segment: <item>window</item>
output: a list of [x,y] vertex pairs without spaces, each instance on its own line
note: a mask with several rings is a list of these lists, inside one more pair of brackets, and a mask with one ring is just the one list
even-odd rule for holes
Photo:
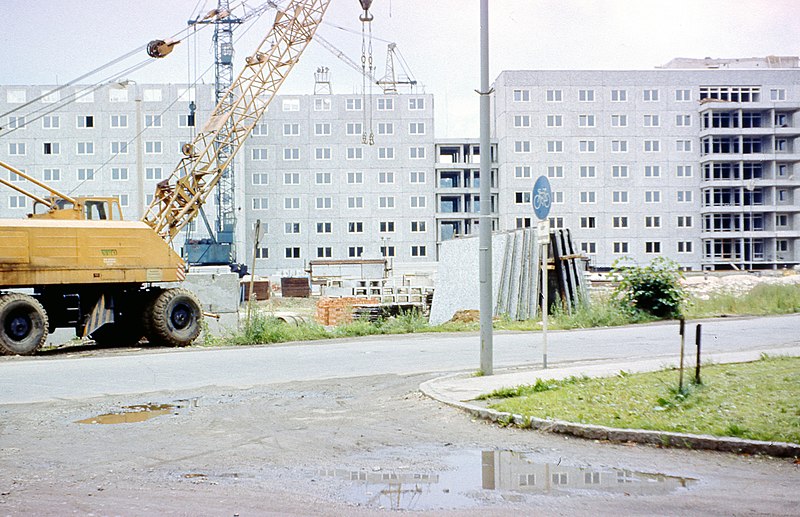
[[[60,169],[51,169],[43,169],[43,177],[44,181],[48,182],[55,181],[60,181],[61,178]],[[125,170],[127,174],[127,169],[125,169]]]
[[628,152],[628,140],[611,140],[611,152],[618,153],[624,153]]
[[661,252],[661,241],[645,241],[645,253],[652,254],[656,254]]
[[269,185],[269,175],[266,173],[252,173],[251,180],[253,185]]
[[128,194],[119,194],[117,197],[119,201],[121,207],[128,207],[129,205],[129,198]]
[[348,172],[346,178],[348,184],[359,184],[363,183],[363,172],[354,171],[356,172]]
[[314,98],[314,111],[331,111],[331,99],[326,97],[322,98]]
[[580,191],[580,203],[585,204],[591,204],[596,203],[596,191]]
[[629,170],[627,165],[613,165],[612,168],[612,178],[627,178],[629,175]]
[[330,222],[317,222],[316,225],[316,233],[321,234],[328,234],[332,233],[332,223]]
[[425,135],[426,133],[425,122],[413,122],[409,124],[409,135]]
[[659,152],[660,150],[660,141],[658,140],[645,140],[644,143],[644,152]]
[[283,136],[299,136],[299,123],[283,123]]
[[196,119],[194,113],[189,114],[181,114],[179,117],[179,127],[185,128],[188,127],[194,127]]
[[627,102],[627,90],[622,90],[616,89],[611,91],[611,102]]
[[628,203],[628,191],[612,191],[612,203]]
[[349,196],[347,205],[349,209],[360,209],[364,207],[364,198],[361,196]]
[[385,246],[385,245],[380,247],[380,251],[382,256],[385,257],[394,257],[396,253],[395,248],[395,246]]
[[678,165],[676,170],[677,172],[677,177],[692,177],[693,175],[693,169],[691,165]]
[[265,122],[260,122],[255,124],[252,131],[251,136],[269,136],[269,124]]
[[148,180],[162,180],[162,167],[147,167],[145,170],[145,178]]
[[393,221],[380,221],[379,226],[379,231],[382,233],[393,233],[395,230],[395,222]]
[[379,208],[391,209],[395,207],[395,196],[379,196]]
[[596,254],[597,251],[595,242],[582,242],[581,245],[581,251],[586,254]]
[[94,180],[94,169],[88,168],[79,168],[77,171],[78,181],[90,181]]
[[382,159],[389,160],[394,159],[394,147],[378,147],[378,159]]
[[424,196],[411,196],[410,199],[410,207],[413,208],[425,208],[426,206],[426,197]]
[[552,114],[546,116],[546,123],[547,127],[562,127],[563,123],[563,115],[558,115]]
[[145,114],[144,118],[145,122],[145,127],[162,127],[162,116],[159,114]]
[[109,94],[109,102],[128,102],[128,89],[119,89],[113,88],[108,90]]
[[643,101],[654,102],[659,100],[659,89],[645,89],[643,93]]
[[352,258],[354,258],[361,257],[364,249],[363,246],[350,246],[348,249],[348,256]]
[[127,115],[110,115],[110,128],[128,128],[128,122]]
[[730,87],[700,87],[700,100],[707,99],[736,102],[760,102],[760,87],[735,86]]
[[661,191],[645,191],[645,202],[648,203],[660,203],[661,201]]
[[413,245],[415,246],[411,246],[411,256],[414,257],[423,257],[427,256],[427,253],[426,246],[422,245]]
[[7,99],[7,103],[12,104],[18,104],[26,102],[26,90],[17,90],[9,89],[6,93]]
[[361,98],[348,98],[345,102],[345,107],[346,111],[362,111],[363,107]]
[[525,128],[530,127],[530,115],[514,115],[513,124],[515,128]]
[[292,210],[296,210],[300,209],[301,205],[301,201],[299,197],[285,197],[284,200],[284,209]]
[[593,102],[595,99],[595,91],[593,90],[579,90],[579,101],[584,102]]
[[410,171],[410,183],[415,184],[422,184],[426,183],[426,175],[424,171]]
[[613,253],[616,254],[627,254],[628,252],[629,246],[628,242],[613,242]]
[[675,92],[675,100],[679,102],[684,102],[691,101],[691,89],[676,89]]
[[563,152],[563,141],[559,140],[551,140],[546,142],[546,148],[548,153],[559,153]]
[[661,226],[661,220],[660,216],[645,216],[645,227],[648,228],[660,228]]
[[564,202],[564,192],[562,191],[553,191],[552,194],[552,202],[554,205],[557,204],[563,204]]
[[409,159],[424,159],[426,156],[426,151],[425,147],[409,147]]
[[20,208],[25,208],[27,203],[27,197],[24,195],[10,195],[9,198],[9,203],[8,207],[11,209]]
[[523,192],[517,191],[519,192],[515,192],[515,204],[531,204],[531,191],[521,191]]
[[676,116],[676,126],[679,127],[687,127],[691,126],[691,115],[679,114],[677,115]]
[[693,220],[692,216],[677,216],[677,227],[682,228],[689,228],[693,227]]
[[776,214],[775,219],[775,226],[778,227],[785,227],[789,226],[789,219],[787,214]]
[[315,160],[331,160],[332,153],[332,149],[328,147],[322,148],[315,148]]
[[320,185],[328,185],[332,183],[332,176],[330,172],[317,172],[315,175],[315,184]]
[[531,227],[531,218],[529,217],[517,217],[515,221],[515,226],[517,229],[522,228],[527,228]]
[[257,161],[264,161],[268,159],[268,148],[252,148],[251,151],[251,156],[252,160]]
[[377,131],[379,135],[394,135],[394,126],[392,122],[379,122],[377,126]]
[[579,173],[581,178],[592,178],[596,177],[596,167],[594,166],[580,166],[580,173]]
[[378,176],[379,178],[379,183],[382,184],[393,184],[394,182],[394,172],[380,172]]
[[612,127],[627,127],[627,115],[623,114],[616,114],[611,116],[611,123]]
[[659,115],[644,115],[644,127],[656,127],[660,126],[660,119]]
[[156,89],[148,88],[143,91],[143,98],[144,102],[158,102],[162,101],[162,93],[161,89]]
[[551,89],[546,91],[546,102],[562,102],[562,90]]
[[295,161],[300,159],[300,148],[283,148],[283,161]]
[[579,127],[595,127],[595,115],[579,115]]
[[514,142],[514,153],[529,153],[531,149],[530,145],[530,141],[526,140],[522,141],[519,140]]
[[282,104],[282,111],[287,112],[296,112],[300,110],[300,100],[296,98],[290,99],[283,99]]
[[681,152],[691,152],[692,150],[692,141],[690,140],[677,140],[676,143],[676,151]]
[[315,123],[315,136],[327,136],[331,135],[331,124],[326,122],[327,123]]
[[693,249],[693,245],[692,241],[678,241],[677,244],[677,252],[680,253],[692,253]]
[[25,116],[10,116],[8,119],[8,126],[7,124],[8,129],[25,129]]
[[301,234],[301,224],[298,222],[284,222],[284,234]]
[[787,252],[789,249],[789,241],[785,239],[779,239],[777,240],[776,241],[776,251],[780,253],[781,252]]
[[682,190],[677,192],[677,202],[685,203],[689,203],[692,202],[693,198],[693,192],[690,190]]
[[564,218],[562,217],[550,217],[549,219],[550,227],[554,229],[562,229],[565,227],[564,222]]
[[285,248],[285,258],[292,258],[297,259],[301,257],[300,248],[301,247],[289,247]]
[[377,98],[377,111],[394,111],[394,98]]
[[514,89],[513,92],[513,98],[514,102],[530,102],[530,90],[524,89]]
[[[43,154],[48,155],[56,155],[60,154],[60,143],[56,142],[43,142]],[[112,142],[112,153],[114,153],[114,144],[124,144],[125,153],[127,153],[127,144],[123,142]]]
[[348,233],[363,233],[363,222],[359,221],[354,221],[356,222],[349,222],[348,225]]
[[42,118],[42,125],[43,129],[56,129],[60,128],[60,117],[55,115],[47,115]]
[[145,154],[162,154],[162,141],[145,141]]
[[358,122],[348,122],[346,125],[346,133],[348,136],[361,135],[362,131],[362,123]]
[[332,256],[332,248],[330,247],[318,247],[317,250],[317,258],[331,258]]
[[784,89],[770,89],[770,100],[773,101],[785,101],[786,99],[786,90]]
[[660,177],[660,166],[656,165],[649,165],[644,167],[644,173],[645,177]]
[[516,179],[524,179],[531,178],[531,166],[515,166],[515,171],[514,175]]
[[547,170],[547,174],[549,178],[564,178],[564,170],[563,166],[559,165],[553,166],[548,166]]
[[427,231],[426,228],[426,221],[412,221],[411,224],[411,232],[416,233],[424,233]]
[[128,168],[119,167],[115,167],[111,169],[111,179],[115,181],[124,181],[129,179],[129,175]]
[[111,142],[111,155],[124,154],[128,154],[128,146],[127,142]]
[[585,217],[581,217],[580,220],[580,227],[583,228],[596,228],[596,217],[587,216]]
[[77,155],[90,155],[94,154],[94,147],[93,142],[77,142]]
[[284,173],[284,177],[283,182],[284,185],[300,185],[300,174],[297,172],[288,172]]
[[629,227],[628,220],[628,216],[614,216],[612,219],[612,224],[613,228],[618,229],[625,229]]
[[580,140],[579,143],[579,152],[584,153],[592,153],[596,152],[596,142],[593,140]]
[[90,128],[94,127],[93,122],[93,116],[89,115],[87,116],[78,116],[77,121],[77,128]]
[[46,91],[42,91],[42,100],[41,98],[42,103],[54,103],[60,101],[60,95],[59,91],[55,90],[51,91]]
[[416,110],[425,110],[425,98],[409,98],[408,109],[413,111]]

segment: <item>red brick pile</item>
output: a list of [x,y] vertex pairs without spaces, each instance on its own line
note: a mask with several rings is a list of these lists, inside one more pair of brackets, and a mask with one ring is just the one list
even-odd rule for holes
[[315,318],[320,324],[327,326],[337,326],[343,324],[353,322],[353,309],[358,306],[379,304],[379,300],[374,298],[358,298],[348,297],[346,298],[322,298],[317,302]]

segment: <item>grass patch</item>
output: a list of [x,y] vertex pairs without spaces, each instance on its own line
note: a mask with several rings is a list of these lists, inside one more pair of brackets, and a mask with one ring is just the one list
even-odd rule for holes
[[735,296],[731,294],[719,294],[706,300],[692,298],[685,311],[687,318],[695,318],[712,317],[722,315],[757,315],[786,314],[800,312],[800,285],[761,284],[756,286],[747,293],[740,296]]
[[758,440],[800,443],[800,358],[767,357],[755,362],[707,366],[703,370],[703,385],[690,384],[681,391],[677,389],[678,371],[671,370],[642,374],[622,373],[616,377],[590,379],[579,376],[560,381],[537,380],[535,384],[496,392],[484,398],[505,398],[489,406],[494,409],[530,417],[547,418],[617,427],[738,437]]

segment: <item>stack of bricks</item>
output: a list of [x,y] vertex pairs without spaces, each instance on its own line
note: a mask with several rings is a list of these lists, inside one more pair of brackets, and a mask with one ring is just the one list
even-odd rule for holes
[[362,305],[371,305],[378,304],[379,300],[372,298],[362,298],[344,297],[342,298],[321,298],[317,303],[315,319],[321,324],[327,326],[337,326],[343,324],[353,322],[353,308]]

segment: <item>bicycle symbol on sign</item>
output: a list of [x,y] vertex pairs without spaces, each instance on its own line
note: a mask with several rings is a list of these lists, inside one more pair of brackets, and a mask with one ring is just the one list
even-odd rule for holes
[[535,210],[538,210],[543,207],[545,208],[549,208],[551,201],[550,197],[550,193],[546,187],[542,187],[544,188],[539,188],[537,192],[534,197],[533,204]]

